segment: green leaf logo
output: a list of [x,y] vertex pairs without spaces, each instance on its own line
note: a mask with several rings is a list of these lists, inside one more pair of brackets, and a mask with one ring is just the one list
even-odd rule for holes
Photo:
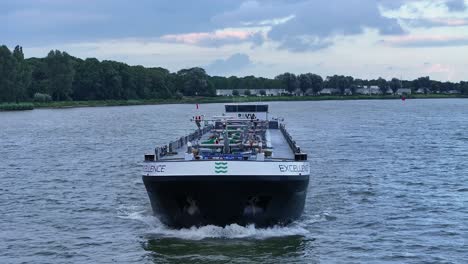
[[218,174],[225,174],[229,171],[228,170],[227,162],[215,162],[215,173]]

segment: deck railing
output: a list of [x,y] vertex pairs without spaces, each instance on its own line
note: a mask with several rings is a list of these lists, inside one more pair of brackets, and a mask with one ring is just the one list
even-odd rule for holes
[[280,124],[280,129],[288,144],[292,150],[295,154],[297,153],[301,153],[301,149],[300,148],[292,138],[292,137],[286,129],[284,124]]
[[179,149],[185,145],[189,142],[193,141],[200,138],[203,135],[210,131],[213,127],[212,125],[208,125],[185,136],[181,137],[177,140],[171,142],[166,145],[161,146],[155,148],[155,158],[157,159],[160,157],[172,154],[176,151],[175,150]]

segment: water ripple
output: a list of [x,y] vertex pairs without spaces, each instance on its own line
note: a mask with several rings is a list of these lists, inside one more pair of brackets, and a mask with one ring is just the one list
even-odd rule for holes
[[[153,215],[139,173],[142,154],[153,150],[155,146],[186,134],[195,128],[188,120],[194,107],[189,105],[80,108],[61,110],[37,110],[21,113],[0,112],[0,263],[186,263],[190,262],[273,263],[466,263],[468,185],[468,168],[465,161],[468,156],[468,100],[446,100],[373,101],[281,102],[271,103],[272,116],[285,116],[288,128],[301,147],[310,153],[311,177],[304,215],[300,220],[287,227],[256,228],[231,225],[224,227],[209,226],[176,230],[165,227]],[[201,106],[206,115],[218,114],[222,107],[221,103]],[[167,134],[167,127],[178,128]]]

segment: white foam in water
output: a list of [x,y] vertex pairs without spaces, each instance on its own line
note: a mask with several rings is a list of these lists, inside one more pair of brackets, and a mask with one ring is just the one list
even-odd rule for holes
[[207,238],[246,238],[263,239],[275,237],[279,237],[300,235],[302,236],[306,235],[310,232],[303,227],[294,224],[285,227],[281,226],[275,226],[268,228],[256,228],[254,225],[242,226],[236,224],[232,224],[225,227],[211,225],[200,227],[195,227],[179,229],[173,229],[169,228],[160,222],[156,217],[146,214],[149,212],[143,211],[135,211],[119,216],[123,218],[141,221],[148,225],[151,229],[148,231],[152,234],[159,235],[163,237],[179,238],[189,240],[201,240]]
[[222,227],[210,225],[201,227],[196,227],[180,229],[170,229],[162,225],[158,228],[154,229],[153,233],[169,237],[173,237],[190,240],[199,240],[207,238],[251,238],[262,239],[274,237],[278,237],[298,235],[304,235],[308,233],[306,229],[299,227],[290,226],[286,227],[275,226],[270,228],[256,228],[254,225],[242,226],[236,224],[232,224],[225,227]]

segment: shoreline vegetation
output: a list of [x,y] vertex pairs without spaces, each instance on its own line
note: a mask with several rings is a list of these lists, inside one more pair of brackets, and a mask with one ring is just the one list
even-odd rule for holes
[[[30,110],[44,108],[65,108],[88,107],[122,106],[145,105],[176,104],[196,104],[219,103],[261,102],[284,101],[315,101],[338,100],[400,100],[402,96],[394,95],[348,95],[344,96],[340,95],[324,95],[320,96],[229,96],[207,97],[184,97],[180,99],[160,99],[138,100],[101,100],[79,101],[61,101],[39,102],[5,103],[0,103],[0,111],[11,111]],[[452,94],[416,94],[406,96],[405,99],[436,99],[459,98],[468,98],[466,95]]]
[[164,68],[154,67],[133,66],[121,62],[106,60],[100,61],[94,58],[81,59],[57,50],[52,50],[44,58],[25,58],[22,47],[17,45],[12,52],[6,45],[0,45],[0,111],[29,110],[36,108],[57,108],[95,106],[107,106],[161,104],[219,103],[265,101],[307,101],[330,100],[385,99],[399,99],[401,94],[409,98],[459,98],[468,96],[468,81],[455,82],[432,80],[427,76],[409,80],[402,80],[395,78],[388,80],[380,77],[375,79],[363,79],[340,75],[322,76],[312,73],[293,74],[288,72],[280,74],[273,78],[250,76],[239,77],[235,76],[210,76],[203,68],[195,67],[172,72]]

